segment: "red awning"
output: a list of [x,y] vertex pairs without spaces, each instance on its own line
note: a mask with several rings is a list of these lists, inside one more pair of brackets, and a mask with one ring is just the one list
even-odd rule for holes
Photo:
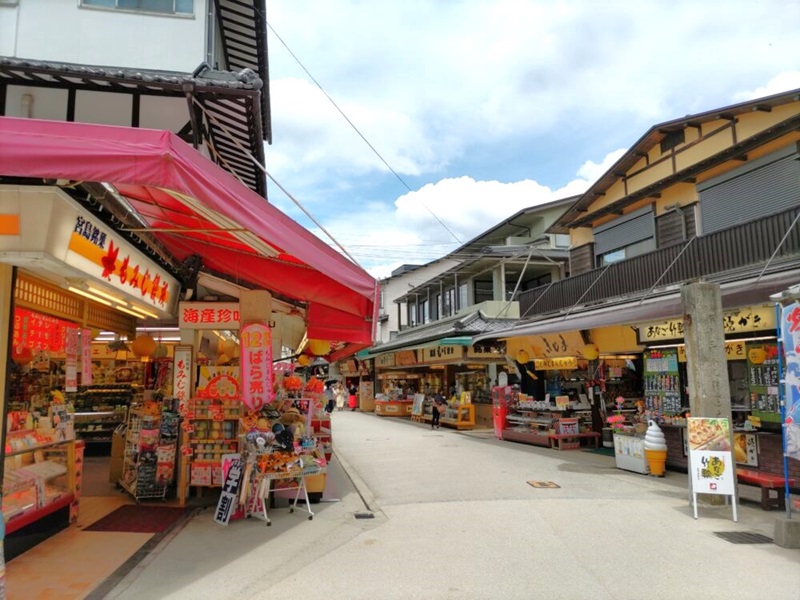
[[202,255],[204,266],[237,282],[243,282],[308,304],[308,338],[371,344],[377,282],[365,271],[341,255],[171,132],[136,128],[0,117],[0,175],[113,184],[150,226],[150,232],[179,262],[193,254]]

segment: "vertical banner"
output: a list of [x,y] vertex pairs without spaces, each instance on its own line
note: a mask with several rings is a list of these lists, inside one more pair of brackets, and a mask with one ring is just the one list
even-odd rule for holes
[[188,408],[188,401],[191,395],[192,352],[194,348],[190,345],[177,345],[174,351],[173,386],[173,393],[178,402],[178,410],[180,415],[184,416]]
[[87,328],[81,329],[81,384],[85,386],[92,385],[93,378],[92,367],[92,355],[91,351],[92,335],[91,330]]
[[785,357],[784,422],[784,431],[786,443],[786,456],[800,461],[800,303],[795,302],[782,308],[781,323],[781,335]]
[[272,384],[273,380],[272,365],[272,349],[271,330],[267,325],[260,323],[247,323],[241,329],[240,335],[241,345],[241,397],[244,404],[252,411],[257,411],[272,400]]
[[77,367],[78,362],[79,340],[77,327],[66,327],[65,332],[65,351],[66,355],[65,370],[65,392],[77,392],[78,388]]
[[[695,518],[697,518],[697,493],[735,496],[736,475],[731,440],[730,421],[726,418],[708,418],[701,417],[687,419],[687,427],[689,450],[689,476],[692,489]],[[733,507],[734,522],[737,520],[736,504],[734,500]]]

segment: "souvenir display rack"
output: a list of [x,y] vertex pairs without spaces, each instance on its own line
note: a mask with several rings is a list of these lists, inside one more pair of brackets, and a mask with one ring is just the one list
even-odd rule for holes
[[168,490],[174,479],[179,418],[176,412],[161,411],[157,404],[155,409],[136,407],[130,410],[127,427],[124,453],[123,472],[119,485],[134,497],[137,502],[143,499],[165,498]]

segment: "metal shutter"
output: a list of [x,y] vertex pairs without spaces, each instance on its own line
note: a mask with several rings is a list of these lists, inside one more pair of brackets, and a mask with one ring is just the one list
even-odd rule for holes
[[655,232],[653,213],[650,207],[645,207],[594,229],[595,255],[599,256],[613,250],[618,249],[648,239],[654,238]]
[[704,183],[698,186],[703,234],[707,234],[785,210],[797,205],[800,201],[800,164],[797,146],[795,144]]

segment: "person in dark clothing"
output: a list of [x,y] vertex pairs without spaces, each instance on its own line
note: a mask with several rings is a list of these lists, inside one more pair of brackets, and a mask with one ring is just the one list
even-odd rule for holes
[[440,421],[441,413],[444,412],[446,405],[443,396],[438,392],[434,397],[432,408],[432,412],[431,429],[438,429],[440,426]]
[[333,390],[330,382],[326,382],[325,387],[325,395],[327,400],[325,407],[325,412],[332,413],[335,407],[335,403],[334,390]]

